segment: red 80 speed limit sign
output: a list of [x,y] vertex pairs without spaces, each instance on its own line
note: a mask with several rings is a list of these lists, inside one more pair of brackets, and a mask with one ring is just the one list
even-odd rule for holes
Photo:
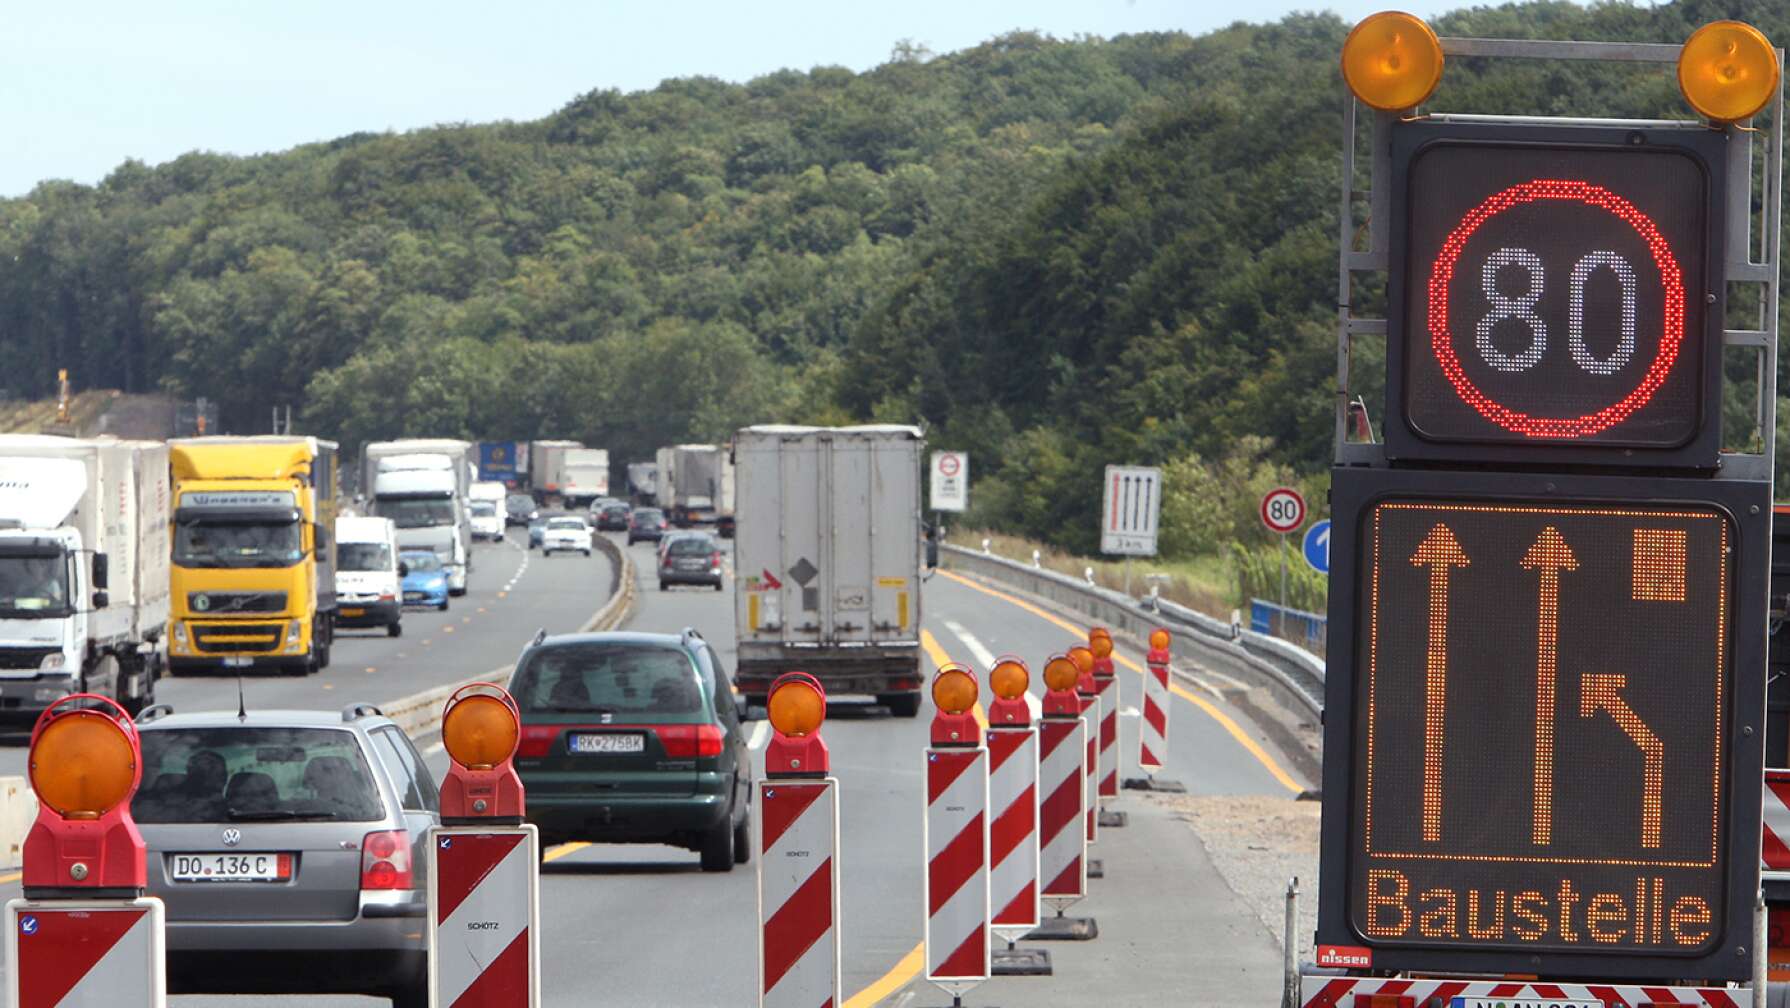
[[1286,534],[1298,529],[1303,523],[1306,515],[1306,503],[1297,490],[1285,486],[1269,491],[1261,501],[1260,512],[1263,523],[1272,532]]

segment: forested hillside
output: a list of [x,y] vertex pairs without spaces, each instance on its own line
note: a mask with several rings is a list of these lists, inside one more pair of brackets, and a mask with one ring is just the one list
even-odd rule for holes
[[[947,56],[904,47],[874,71],[784,71],[741,84],[685,78],[642,93],[590,92],[542,121],[442,127],[400,135],[356,135],[252,159],[194,152],[160,167],[127,162],[95,188],[53,181],[0,206],[0,338],[7,350],[7,391],[34,396],[66,365],[82,386],[207,396],[220,402],[226,428],[259,430],[269,403],[294,403],[308,429],[349,442],[400,435],[576,437],[629,461],[673,440],[716,440],[744,422],[881,420],[924,423],[936,444],[975,452],[977,520],[1084,549],[1094,533],[1099,466],[1117,460],[1171,465],[1170,551],[1202,551],[1217,537],[1249,538],[1250,523],[1212,512],[1215,488],[1289,477],[1318,481],[1327,460],[1332,380],[1341,19],[1305,15],[1193,37],[1173,33],[1067,41],[1017,33]],[[1436,107],[1680,117],[1686,113],[1668,73],[1623,74],[1588,66],[1477,66],[1465,60],[1446,74]],[[1780,43],[1790,39],[1790,7],[1758,1],[1635,6],[1538,3],[1470,10],[1437,20],[1441,34],[1675,41],[1718,16],[1751,20]]]

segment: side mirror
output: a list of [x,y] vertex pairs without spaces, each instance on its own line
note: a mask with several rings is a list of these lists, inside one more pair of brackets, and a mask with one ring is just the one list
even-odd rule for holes
[[108,607],[109,603],[109,593],[104,589],[94,591],[92,597],[92,607],[95,609],[103,609]]
[[400,562],[397,567],[397,572],[399,577],[404,577],[408,576],[409,572],[408,564],[404,562]]
[[92,582],[95,589],[106,589],[109,585],[109,560],[107,554],[100,552],[94,552],[92,559]]

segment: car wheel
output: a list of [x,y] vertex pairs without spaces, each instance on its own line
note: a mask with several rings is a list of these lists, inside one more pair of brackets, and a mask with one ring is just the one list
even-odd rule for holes
[[402,636],[402,629],[401,622],[395,621],[387,626],[387,631],[388,637],[395,638]]
[[733,829],[733,860],[736,865],[744,865],[749,863],[752,852],[752,833],[749,815],[742,817],[741,822]]
[[588,548],[583,550],[583,555],[588,558],[592,555],[592,550]]
[[393,988],[388,993],[393,1008],[428,1008],[429,1000],[427,980],[426,976],[418,980]]
[[668,590],[668,583],[662,580],[659,583],[659,591],[664,592]]
[[886,705],[893,716],[903,718],[913,718],[918,715],[922,699],[918,693],[904,693],[883,696],[879,696],[878,700]]
[[714,585],[716,591],[723,591],[723,584],[721,581],[717,580]]
[[702,870],[706,872],[730,872],[736,862],[734,848],[735,832],[730,815],[704,834],[700,851],[700,862]]
[[450,600],[448,597],[444,596],[441,601],[439,607],[440,611],[445,612],[449,610],[450,606]]

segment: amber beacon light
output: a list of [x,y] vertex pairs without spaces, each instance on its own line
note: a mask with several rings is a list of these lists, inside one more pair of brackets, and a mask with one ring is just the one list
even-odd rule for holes
[[1385,11],[1367,16],[1354,27],[1343,44],[1341,61],[1342,73],[1351,92],[1367,106],[1386,111],[1411,109],[1426,100],[1438,86],[1443,70],[1444,59],[1440,40],[1423,20],[1402,11]]
[[1781,70],[1776,52],[1764,34],[1752,26],[1738,21],[1723,20],[1706,24],[1694,32],[1682,47],[1677,67],[1678,82],[1685,99],[1698,113],[1715,122],[1730,123],[1747,119],[1763,109],[1777,91]]
[[130,738],[115,720],[95,710],[77,710],[49,722],[41,731],[32,750],[30,760],[30,779],[39,799],[67,819],[96,819],[130,797],[137,780],[136,752]]

